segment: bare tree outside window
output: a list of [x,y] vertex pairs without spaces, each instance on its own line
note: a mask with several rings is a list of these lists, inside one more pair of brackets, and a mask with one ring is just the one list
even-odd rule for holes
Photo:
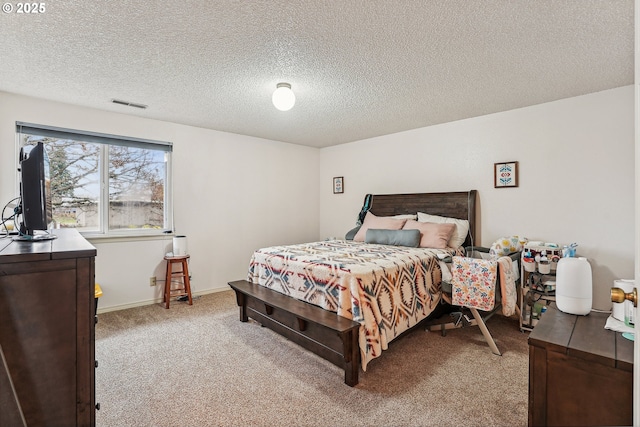
[[110,229],[135,228],[164,228],[164,176],[165,168],[164,153],[156,151],[131,147],[115,146],[109,146],[109,201]]
[[[162,230],[167,227],[166,208],[166,185],[168,173],[167,152],[151,148],[90,142],[37,135],[21,134],[20,146],[35,144],[42,140],[49,156],[50,162],[53,214],[55,226],[76,228],[83,232],[99,232],[135,230]],[[100,170],[103,164],[109,165],[107,171]],[[103,211],[105,205],[109,208]]]

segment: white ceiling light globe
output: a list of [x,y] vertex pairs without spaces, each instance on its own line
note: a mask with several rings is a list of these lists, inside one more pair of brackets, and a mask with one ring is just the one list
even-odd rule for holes
[[278,110],[283,111],[288,111],[294,106],[295,102],[295,95],[291,89],[291,85],[287,83],[278,83],[277,87],[272,96],[272,101],[274,105]]

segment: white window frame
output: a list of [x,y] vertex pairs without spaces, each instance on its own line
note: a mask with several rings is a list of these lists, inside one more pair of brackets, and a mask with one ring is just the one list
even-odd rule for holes
[[[99,220],[100,226],[98,231],[80,231],[82,235],[88,238],[124,238],[161,236],[165,237],[173,233],[173,196],[172,173],[172,158],[173,144],[169,142],[151,140],[57,127],[23,122],[16,122],[16,152],[20,152],[21,137],[22,133],[65,139],[69,139],[100,144],[99,172],[100,178],[100,197]],[[108,150],[110,145],[126,146],[164,151],[166,155],[166,172],[164,190],[164,227],[160,229],[133,229],[109,230],[109,188],[108,184],[109,168]],[[19,197],[19,178],[16,172],[16,193]]]

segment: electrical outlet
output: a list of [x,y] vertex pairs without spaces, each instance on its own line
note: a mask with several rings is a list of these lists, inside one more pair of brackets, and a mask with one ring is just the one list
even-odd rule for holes
[[149,285],[152,286],[156,286],[157,282],[156,283],[156,278],[157,277],[153,276],[149,278]]

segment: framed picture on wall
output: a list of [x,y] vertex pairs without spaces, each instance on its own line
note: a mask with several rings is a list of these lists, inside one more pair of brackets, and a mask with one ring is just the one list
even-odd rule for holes
[[333,193],[336,194],[340,194],[344,192],[344,178],[342,177],[334,177],[333,180]]
[[518,187],[518,161],[510,161],[512,162],[496,163],[494,165],[494,188],[501,188]]

